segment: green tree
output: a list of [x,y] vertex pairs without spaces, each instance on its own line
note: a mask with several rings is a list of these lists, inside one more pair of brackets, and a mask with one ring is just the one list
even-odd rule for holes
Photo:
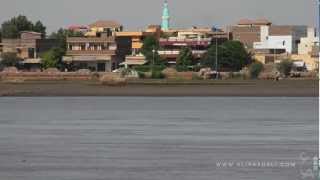
[[263,69],[263,64],[259,62],[255,62],[251,64],[249,68],[250,76],[253,80],[254,79],[258,78]]
[[190,66],[192,65],[192,61],[193,57],[192,52],[190,48],[184,47],[186,48],[182,48],[179,53],[179,56],[177,58],[177,65],[186,66]]
[[178,70],[187,71],[189,66],[193,65],[192,64],[193,55],[192,54],[192,50],[189,48],[185,47],[180,50],[179,55],[177,58],[177,68]]
[[[154,63],[155,66],[156,65],[161,65],[163,64],[161,60],[160,55],[158,53],[159,48],[159,44],[158,40],[154,37],[153,36],[149,36],[144,39],[143,44],[141,51],[144,56],[145,56],[147,61],[151,64]],[[154,59],[154,62],[153,61]]]
[[251,56],[246,50],[241,42],[237,41],[228,41],[220,45],[218,45],[217,49],[215,45],[210,46],[207,53],[205,55],[202,59],[201,62],[202,65],[207,67],[211,67],[216,70],[216,52],[217,50],[218,64],[217,62],[218,68],[228,69],[234,71],[238,71],[242,69],[243,67],[251,62]]
[[53,32],[49,37],[49,38],[56,39],[59,41],[59,46],[65,53],[67,49],[67,43],[66,45],[67,37],[83,37],[84,35],[84,34],[80,32],[76,32],[66,29],[60,28],[57,32]]
[[20,31],[18,32],[23,31],[31,31],[33,30],[33,26],[34,26],[32,22],[28,20],[28,18],[26,16],[20,15],[17,17],[15,17],[9,21],[18,27],[16,28]]
[[1,65],[5,67],[16,66],[18,65],[21,60],[22,62],[22,59],[18,57],[16,53],[13,53],[9,52],[7,53],[3,53],[1,54],[1,58],[2,60],[0,61]]
[[278,71],[282,74],[286,76],[286,77],[289,76],[292,69],[293,65],[292,61],[288,59],[285,59],[281,61],[277,66]]
[[16,25],[9,23],[11,22],[4,22],[2,25],[1,31],[2,37],[3,38],[18,38],[19,36],[19,31],[17,27],[18,26],[14,26]]
[[45,32],[46,29],[44,25],[39,21],[34,24],[33,23],[32,21],[29,21],[27,17],[22,15],[19,15],[19,16],[11,18],[10,20],[4,22],[1,27],[1,33],[3,38],[19,38],[21,30],[22,31],[34,31],[42,33],[43,33],[44,37],[46,33]]
[[[222,56],[222,46],[218,46],[218,47],[214,45],[213,45],[209,47],[207,52],[201,60],[200,62],[202,66],[213,68],[214,70],[217,69],[216,64],[220,65],[222,63],[219,60],[218,63],[216,63],[216,57],[218,57],[218,61]],[[217,56],[216,55],[217,52]]]
[[46,69],[49,68],[61,68],[63,64],[62,60],[63,54],[64,56],[64,51],[60,48],[53,48],[48,51],[44,53],[41,55],[42,63],[42,67]]
[[33,27],[33,31],[41,33],[43,38],[46,36],[46,28],[42,23],[41,21],[37,21],[34,25]]

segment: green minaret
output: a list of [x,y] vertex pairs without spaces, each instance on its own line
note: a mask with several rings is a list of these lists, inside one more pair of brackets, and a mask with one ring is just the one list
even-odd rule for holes
[[165,30],[169,30],[170,26],[170,18],[168,5],[168,1],[166,0],[165,0],[164,5],[162,16],[162,22],[161,26],[162,30],[167,31]]

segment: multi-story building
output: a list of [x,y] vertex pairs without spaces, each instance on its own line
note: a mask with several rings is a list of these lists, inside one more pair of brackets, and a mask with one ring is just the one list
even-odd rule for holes
[[306,69],[310,71],[314,70],[318,70],[319,66],[319,37],[316,36],[316,32],[315,28],[308,28],[308,35],[305,37],[301,38],[300,42],[298,46],[298,54],[294,54],[289,57],[295,61],[305,64]]
[[260,29],[260,41],[254,42],[253,45],[253,49],[257,52],[268,54],[279,54],[286,53],[290,54],[292,53],[294,49],[293,36],[289,34],[277,35],[271,35],[270,32],[270,26],[261,26]]
[[176,60],[179,55],[181,48],[187,47],[191,49],[193,54],[194,60],[198,60],[202,58],[211,44],[214,43],[221,44],[229,39],[229,35],[226,33],[221,31],[213,32],[211,29],[207,28],[200,29],[196,28],[180,30],[173,31],[171,29],[169,37],[165,38],[160,38],[159,42],[160,46],[160,50],[158,52],[162,59],[166,60],[167,63],[171,64],[175,64]]
[[130,49],[131,47],[131,53],[127,55],[126,54],[125,62],[121,63],[121,65],[125,65],[127,67],[138,65],[142,65],[146,63],[147,63],[147,61],[143,54],[142,55],[141,51],[143,44],[143,42],[146,37],[151,36],[156,37],[154,38],[159,39],[161,32],[161,27],[157,25],[151,25],[144,31],[129,31],[117,32],[116,35],[117,38],[123,37],[131,39],[131,44]]
[[308,32],[307,37],[305,37],[301,38],[300,42],[298,46],[298,54],[311,54],[316,48],[319,44],[319,37],[316,36],[316,29],[314,28],[308,28]]
[[123,29],[122,25],[114,21],[98,21],[88,26],[91,29],[86,33],[84,37],[67,37],[67,51],[66,55],[63,59],[64,62],[70,65],[75,69],[89,69],[93,71],[100,71],[102,72],[107,71],[109,72],[117,68],[120,62],[124,61],[125,55],[129,54],[131,50],[131,39],[126,37],[117,37],[115,33],[122,31]]
[[252,20],[246,19],[242,19],[234,26],[232,26],[228,28],[232,35],[232,39],[235,40],[242,42],[247,49],[253,49],[253,46],[254,42],[259,42],[261,38],[260,37],[260,31],[261,33],[260,27],[263,26],[270,26],[271,24],[272,23],[265,19]]
[[27,31],[21,32],[20,39],[2,39],[1,45],[2,47],[2,52],[5,53],[16,53],[18,57],[19,57],[24,60],[21,63],[25,65],[26,69],[27,68],[39,67],[39,66],[41,62],[40,55],[45,52],[51,49],[51,48],[58,47],[59,45],[59,41],[54,39],[47,39],[43,38],[41,33]]
[[[239,21],[236,25],[229,28],[230,33],[231,32],[233,40],[237,40],[243,43],[247,49],[255,51],[257,48],[259,52],[263,49],[279,49],[285,49],[287,53],[297,53],[298,49],[298,45],[300,41],[301,37],[305,37],[307,34],[307,26],[278,25],[274,25],[269,21],[265,19],[251,20],[245,19]],[[285,40],[285,46],[280,44]]]

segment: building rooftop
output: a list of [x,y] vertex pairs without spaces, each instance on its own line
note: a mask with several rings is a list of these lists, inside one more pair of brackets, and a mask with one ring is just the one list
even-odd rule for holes
[[88,26],[80,25],[72,25],[67,28],[70,30],[83,29],[88,29]]
[[236,24],[241,25],[270,25],[272,24],[269,20],[265,19],[258,19],[254,20],[246,19],[242,19]]
[[20,34],[27,33],[28,34],[41,35],[41,33],[32,31],[21,31]]
[[107,28],[120,28],[122,25],[119,23],[115,21],[103,20],[98,20],[100,21],[96,21],[96,22],[89,25],[90,28],[96,27]]

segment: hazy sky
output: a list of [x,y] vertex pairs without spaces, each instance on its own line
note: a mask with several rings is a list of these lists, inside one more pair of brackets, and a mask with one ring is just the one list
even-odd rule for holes
[[[27,15],[31,20],[42,20],[50,32],[60,27],[66,27],[73,24],[82,24],[86,25],[99,19],[112,20],[116,20],[123,24],[125,28],[131,30],[144,28],[147,24],[160,24],[163,0],[1,0],[0,11],[0,22],[1,22],[19,14]],[[210,27],[214,24],[224,28],[227,25],[236,23],[241,18],[266,18],[270,20],[275,24],[308,25],[315,26],[317,21],[316,19],[317,15],[316,0],[168,0],[171,14],[171,27],[190,27],[193,25]]]

